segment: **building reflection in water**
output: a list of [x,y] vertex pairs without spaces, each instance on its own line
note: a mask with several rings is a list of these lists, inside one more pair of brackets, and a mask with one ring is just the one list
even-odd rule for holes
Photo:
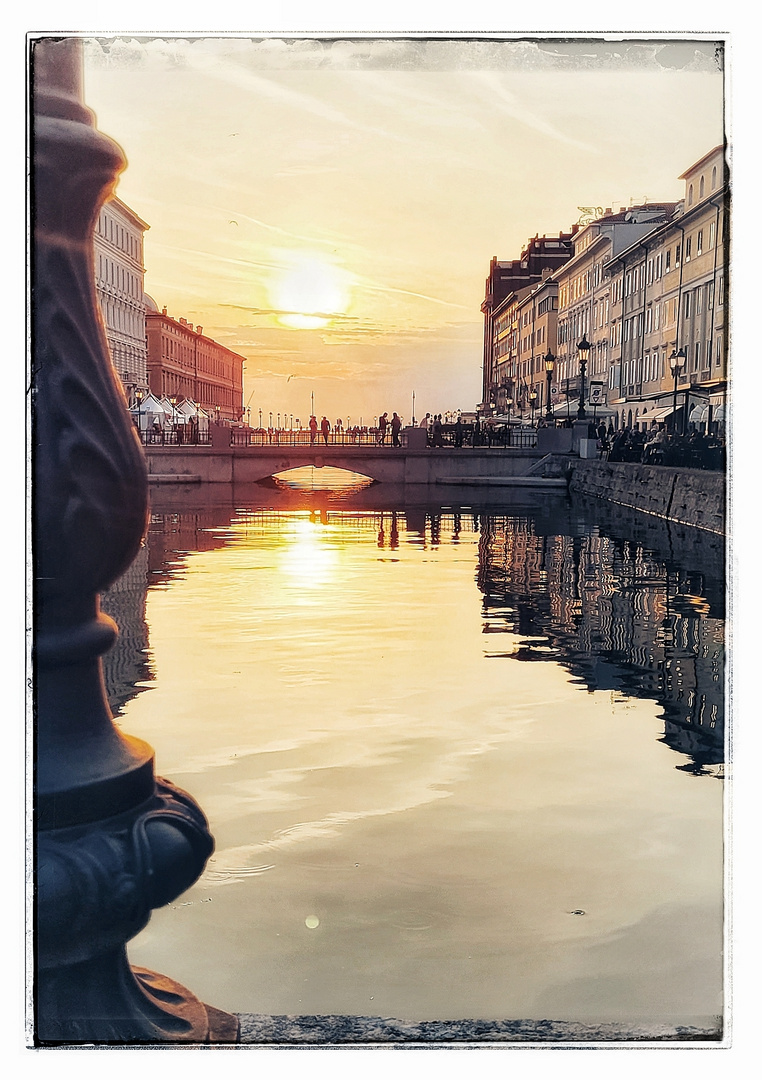
[[[221,548],[242,528],[277,530],[293,525],[295,513],[317,524],[340,525],[344,542],[374,530],[379,548],[396,551],[401,541],[426,547],[469,542],[479,550],[475,581],[483,596],[484,634],[493,635],[486,656],[522,662],[557,662],[567,668],[582,686],[627,697],[641,697],[657,701],[663,709],[665,743],[691,760],[677,767],[693,773],[721,775],[724,756],[724,593],[716,564],[710,574],[686,569],[662,549],[658,554],[640,540],[619,538],[612,528],[575,517],[566,504],[548,510],[548,503],[503,513],[469,507],[414,507],[374,510],[368,494],[357,508],[348,503],[308,508],[270,498],[269,505],[236,510],[233,504],[152,514],[147,540],[133,566],[102,598],[103,609],[114,617],[121,631],[115,647],[104,657],[104,676],[113,712],[117,716],[132,697],[151,686],[154,678],[146,619],[147,588],[167,588],[184,570],[189,553]],[[500,649],[499,634],[520,635],[520,648]]]
[[[721,774],[724,757],[724,619],[712,614],[702,575],[671,566],[636,541],[613,538],[595,530],[582,535],[539,535],[532,518],[481,516],[478,583],[482,593],[486,633],[510,632],[522,636],[522,646],[511,654],[516,661],[559,661],[589,690],[607,690],[627,696],[654,699],[663,707],[664,743],[693,759],[686,771]],[[497,647],[489,655],[502,655]]]

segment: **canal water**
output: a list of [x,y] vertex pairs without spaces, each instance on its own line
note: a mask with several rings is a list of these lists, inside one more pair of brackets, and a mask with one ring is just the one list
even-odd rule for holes
[[107,687],[118,724],[155,747],[158,772],[194,795],[210,820],[217,848],[198,884],[159,912],[129,947],[130,961],[168,974],[220,1009],[264,1014],[352,1014],[417,1020],[478,1018],[711,1023],[723,1009],[724,558],[720,539],[607,507],[572,504],[566,495],[504,489],[399,490],[380,485],[330,492],[310,480],[305,487],[156,487],[146,544],[128,573],[102,599],[121,627],[120,642],[104,660]]

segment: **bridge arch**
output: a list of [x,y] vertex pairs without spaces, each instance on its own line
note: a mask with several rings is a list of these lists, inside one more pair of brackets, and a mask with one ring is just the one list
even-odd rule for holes
[[405,475],[405,451],[395,453],[387,448],[374,453],[352,451],[351,447],[327,447],[322,450],[318,447],[267,447],[248,448],[243,452],[237,452],[233,458],[234,478],[241,481],[256,482],[300,468],[312,466],[320,470],[326,466],[361,475],[375,482],[403,482]]

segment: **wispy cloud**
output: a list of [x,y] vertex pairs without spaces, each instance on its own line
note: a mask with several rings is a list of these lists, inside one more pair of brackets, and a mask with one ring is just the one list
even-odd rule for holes
[[496,111],[508,116],[519,123],[551,139],[580,149],[588,153],[597,155],[601,153],[599,148],[559,129],[548,120],[533,113],[529,104],[530,98],[520,98],[506,87],[504,78],[497,72],[468,72],[462,77],[474,85],[481,85],[489,101],[493,116]]

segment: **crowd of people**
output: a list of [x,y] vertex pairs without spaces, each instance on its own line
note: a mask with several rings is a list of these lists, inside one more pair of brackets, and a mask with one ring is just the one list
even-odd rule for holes
[[725,467],[726,459],[725,440],[716,434],[702,432],[694,427],[686,434],[672,434],[662,425],[653,427],[647,431],[625,427],[616,432],[610,430],[604,440],[599,439],[602,456],[613,462],[637,462],[643,464],[705,469],[721,469]]

